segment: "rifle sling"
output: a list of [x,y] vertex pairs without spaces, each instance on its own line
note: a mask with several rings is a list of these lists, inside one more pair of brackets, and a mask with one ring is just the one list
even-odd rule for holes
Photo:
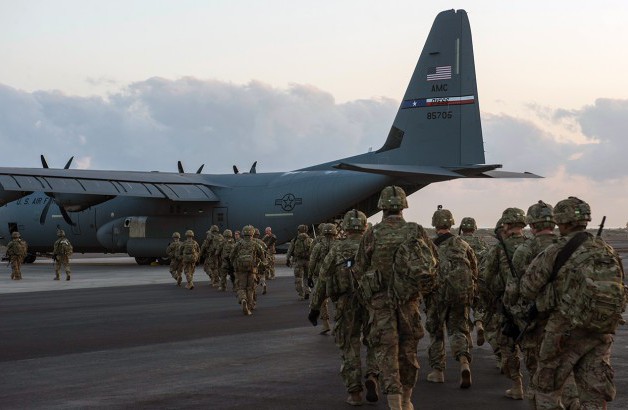
[[555,260],[549,282],[553,282],[555,279],[559,271],[576,250],[579,247],[584,243],[589,236],[588,232],[579,232],[572,237],[563,248],[559,251]]
[[433,240],[434,245],[438,246],[445,241],[450,238],[453,237],[453,234],[449,232],[441,235],[438,235],[436,239]]

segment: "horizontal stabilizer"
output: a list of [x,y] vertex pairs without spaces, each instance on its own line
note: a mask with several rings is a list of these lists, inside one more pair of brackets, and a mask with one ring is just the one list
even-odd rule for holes
[[362,164],[340,163],[333,167],[340,169],[386,175],[394,177],[432,176],[443,177],[446,179],[458,178],[463,177],[463,175],[441,167],[435,166],[406,165],[388,164]]
[[499,171],[494,170],[492,171],[483,172],[482,175],[486,177],[493,178],[542,178],[544,177],[528,172],[521,172]]

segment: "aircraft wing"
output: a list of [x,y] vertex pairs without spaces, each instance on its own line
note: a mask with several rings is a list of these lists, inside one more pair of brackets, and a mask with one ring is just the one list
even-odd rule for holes
[[219,198],[204,182],[197,174],[182,174],[155,172],[112,171],[100,170],[83,170],[28,168],[0,168],[0,190],[18,192],[40,192],[68,194],[82,194],[108,196],[120,196],[165,199],[169,199],[173,201],[187,201],[218,202]]

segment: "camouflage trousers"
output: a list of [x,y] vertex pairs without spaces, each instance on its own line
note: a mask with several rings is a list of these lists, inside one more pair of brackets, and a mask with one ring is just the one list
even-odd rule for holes
[[182,267],[185,274],[186,279],[188,286],[193,286],[193,279],[195,271],[196,266],[196,262],[182,262]]
[[256,275],[251,272],[236,272],[235,274],[237,286],[237,290],[238,302],[240,303],[244,300],[247,304],[250,309],[255,309],[256,300],[255,295],[255,291],[256,281],[255,277]]
[[177,259],[171,259],[170,261],[169,270],[170,274],[177,282],[182,275],[182,268],[183,266],[181,261]]
[[368,323],[370,328],[369,339],[372,344],[375,354],[377,366],[381,373],[385,394],[401,394],[404,386],[408,388],[413,388],[418,378],[419,366],[417,351],[419,341],[424,335],[419,309],[419,300],[413,300],[398,307],[394,306],[386,291],[376,293],[368,302],[369,319]]
[[[368,320],[369,316],[366,308],[360,304],[355,295],[344,294],[335,302],[335,318],[334,333],[336,346],[340,349],[342,362],[340,372],[348,393],[363,391],[362,380],[371,374],[377,375],[378,371],[374,349],[368,342]],[[367,347],[366,366],[366,372],[362,372],[361,352],[362,344]]]
[[431,341],[428,351],[430,365],[433,369],[444,370],[446,361],[445,344],[445,329],[446,327],[454,359],[459,360],[460,356],[466,356],[470,362],[471,358],[467,336],[469,332],[469,305],[461,304],[448,304],[438,300],[433,300],[438,296],[434,296],[426,301],[427,313],[426,324],[426,328],[430,334]]
[[[533,403],[534,399],[534,393],[537,389],[534,383],[533,377],[538,368],[538,364],[540,348],[545,333],[544,329],[546,321],[535,324],[532,328],[529,327],[521,341],[521,348],[526,368],[530,376],[530,384],[528,388],[528,397]],[[565,408],[575,410],[580,408],[579,403],[579,396],[573,373],[572,371],[567,378],[563,388],[561,400]]]
[[329,299],[326,292],[326,281],[321,281],[319,277],[314,278],[315,285],[311,292],[312,300],[311,298],[310,306],[315,308],[320,311],[320,319],[324,321],[330,319],[329,310]]
[[268,259],[268,276],[267,274],[268,279],[275,279],[275,255],[273,254],[269,254]]
[[305,296],[310,294],[310,289],[304,281],[306,280],[307,276],[307,267],[308,261],[304,259],[296,259],[294,263],[295,288],[300,298],[304,298]]
[[22,278],[21,270],[22,258],[20,257],[12,257],[10,260],[11,269],[12,269],[11,275],[11,279],[16,280],[21,280]]
[[226,267],[221,267],[219,271],[219,281],[218,286],[219,284],[219,290],[227,290],[227,286],[228,268]]
[[540,346],[538,368],[533,378],[533,382],[536,387],[534,394],[535,408],[540,410],[565,408],[561,402],[564,387],[569,375],[573,372],[579,395],[581,409],[606,409],[606,402],[614,399],[616,391],[613,381],[614,373],[610,363],[610,353],[613,339],[611,334],[593,334],[577,329],[570,332],[560,332],[546,331]]
[[[522,379],[521,364],[521,358],[520,360],[521,351],[518,345],[515,345],[514,338],[503,335],[501,330],[502,326],[498,326],[497,340],[502,360],[502,371],[505,376],[512,380]],[[505,319],[503,315],[495,315],[500,317],[499,323],[504,323]]]
[[70,277],[71,273],[71,271],[69,261],[69,257],[66,255],[58,255],[56,256],[55,265],[55,273],[56,277],[60,277],[60,272],[63,268],[65,270],[67,277]]

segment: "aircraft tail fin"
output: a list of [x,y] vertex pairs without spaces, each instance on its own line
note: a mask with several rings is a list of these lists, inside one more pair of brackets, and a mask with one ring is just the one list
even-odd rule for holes
[[397,163],[426,165],[453,166],[480,164],[485,162],[471,33],[467,13],[463,10],[448,10],[438,14],[431,29],[385,144],[376,153],[390,155],[390,159]]

